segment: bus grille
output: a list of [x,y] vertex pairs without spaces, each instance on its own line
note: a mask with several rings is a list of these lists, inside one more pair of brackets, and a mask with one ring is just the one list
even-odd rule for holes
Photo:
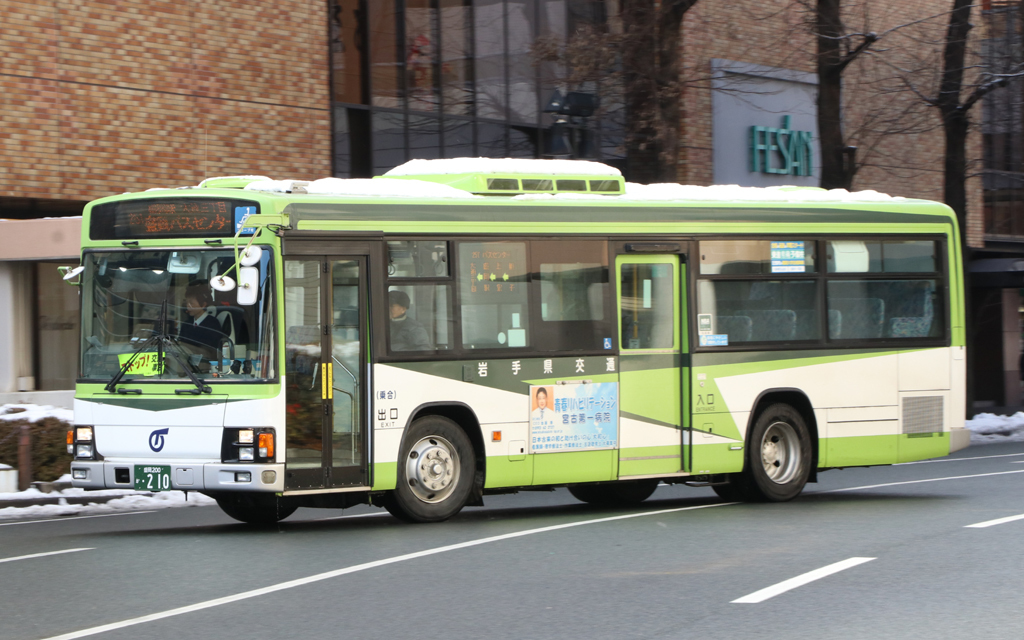
[[943,396],[932,396],[928,397],[903,397],[902,422],[902,433],[911,437],[928,437],[943,431]]

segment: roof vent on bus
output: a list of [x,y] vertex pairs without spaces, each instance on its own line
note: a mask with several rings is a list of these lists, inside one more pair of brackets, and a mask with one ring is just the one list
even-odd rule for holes
[[249,184],[253,182],[271,180],[264,176],[247,175],[249,176],[229,176],[208,178],[199,183],[198,188],[224,188],[243,189]]
[[597,162],[572,160],[503,159],[485,158],[457,158],[453,159],[412,160],[385,173],[383,178],[412,179],[439,183],[480,195],[510,195],[528,194],[589,193],[597,195],[621,195],[625,193],[625,182],[618,169]]

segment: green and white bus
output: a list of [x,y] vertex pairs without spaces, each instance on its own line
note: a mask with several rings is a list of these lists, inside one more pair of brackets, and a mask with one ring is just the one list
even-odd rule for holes
[[965,349],[962,268],[956,219],[946,205],[867,192],[625,184],[618,170],[592,161],[452,159],[413,161],[372,180],[272,180],[257,176],[213,178],[193,187],[117,195],[92,202],[84,210],[81,268],[67,274],[82,287],[81,369],[75,396],[75,427],[67,439],[75,487],[197,491],[215,498],[226,513],[245,522],[275,522],[302,506],[342,508],[361,503],[379,504],[406,521],[441,521],[495,493],[563,485],[584,502],[621,505],[643,501],[662,482],[710,486],[726,500],[791,500],[823,470],[937,458],[968,445],[964,416]]

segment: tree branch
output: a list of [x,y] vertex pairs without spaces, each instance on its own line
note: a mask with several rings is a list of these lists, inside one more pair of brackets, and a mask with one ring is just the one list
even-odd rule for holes
[[878,40],[878,35],[874,32],[870,32],[864,36],[864,40],[852,51],[845,55],[838,63],[838,71],[841,72],[855,59],[862,53],[866,51],[872,44]]
[[963,103],[960,105],[959,110],[965,112],[970,109],[973,105],[986,95],[996,89],[1007,85],[1010,79],[1017,78],[1024,76],[1024,72],[1016,74],[1002,76],[977,86]]

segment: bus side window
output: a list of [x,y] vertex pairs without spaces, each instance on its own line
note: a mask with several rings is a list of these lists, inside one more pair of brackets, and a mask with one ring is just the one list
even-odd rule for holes
[[534,240],[530,242],[531,301],[533,305],[532,344],[539,350],[548,351],[591,350],[610,349],[615,331],[615,315],[608,310],[614,303],[610,295],[607,240]]
[[525,242],[464,242],[459,245],[459,271],[458,275],[461,309],[462,344],[467,349],[522,347],[529,346],[529,313],[527,283],[527,254]]
[[447,284],[391,284],[388,293],[389,325],[389,344],[392,352],[445,350],[452,348],[451,339],[453,322],[451,312],[451,287]]

